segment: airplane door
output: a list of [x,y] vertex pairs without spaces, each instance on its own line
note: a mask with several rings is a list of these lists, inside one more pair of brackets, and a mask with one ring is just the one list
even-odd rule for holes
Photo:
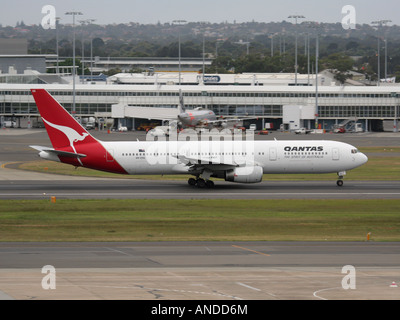
[[335,148],[333,148],[332,151],[332,159],[335,160],[339,160],[339,149]]
[[269,160],[272,161],[276,161],[277,159],[277,155],[276,148],[270,148],[269,151]]
[[106,161],[109,162],[113,162],[114,160],[114,150],[110,149],[111,150],[107,150],[106,153]]

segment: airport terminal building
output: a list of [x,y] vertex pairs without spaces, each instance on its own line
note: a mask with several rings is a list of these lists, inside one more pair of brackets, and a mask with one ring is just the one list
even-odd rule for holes
[[179,90],[182,90],[185,106],[189,109],[201,107],[213,110],[219,116],[253,117],[252,123],[256,123],[259,130],[271,122],[276,130],[291,119],[285,119],[285,110],[307,109],[306,116],[300,116],[304,126],[313,128],[317,120],[321,128],[329,130],[335,124],[347,119],[355,119],[368,131],[380,130],[382,120],[392,120],[395,132],[397,129],[397,121],[400,116],[400,86],[343,86],[320,84],[317,91],[307,75],[299,75],[299,85],[293,86],[293,77],[288,75],[286,81],[252,75],[244,75],[230,79],[225,78],[221,84],[222,75],[207,75],[203,77],[197,74],[191,82],[182,81],[180,86],[176,80],[161,81],[161,76],[149,83],[141,78],[136,81],[108,81],[104,84],[82,84],[78,78],[75,93],[75,112],[73,112],[73,95],[72,84],[29,83],[25,84],[0,83],[0,115],[3,120],[34,118],[39,116],[34,100],[29,89],[42,88],[47,90],[69,111],[74,113],[78,117],[115,118],[115,126],[123,125],[131,129],[137,128],[141,121],[150,121],[155,113],[171,112],[176,115],[179,102]]

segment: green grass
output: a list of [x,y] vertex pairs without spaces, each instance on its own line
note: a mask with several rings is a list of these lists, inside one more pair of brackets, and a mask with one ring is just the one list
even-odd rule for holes
[[392,153],[400,153],[400,147],[390,147],[392,146],[386,147],[381,146],[377,147],[376,146],[374,147],[360,147],[359,150],[364,153],[368,154],[373,153],[385,153],[389,155]]
[[221,241],[253,241],[257,240],[274,241],[366,241],[367,232],[371,232],[371,241],[400,241],[400,200],[293,200],[289,201],[269,200],[59,200],[52,204],[50,200],[22,201],[6,200],[0,201],[0,241]]

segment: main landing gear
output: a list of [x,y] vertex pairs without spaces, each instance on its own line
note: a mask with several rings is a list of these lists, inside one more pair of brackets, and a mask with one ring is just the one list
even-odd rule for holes
[[346,174],[346,173],[344,170],[343,172],[339,172],[337,173],[338,175],[337,185],[338,187],[342,187],[344,182],[343,181],[344,177]]
[[214,182],[210,180],[206,180],[201,178],[194,179],[196,178],[189,178],[188,180],[188,184],[191,186],[196,186],[199,188],[213,188],[214,186]]

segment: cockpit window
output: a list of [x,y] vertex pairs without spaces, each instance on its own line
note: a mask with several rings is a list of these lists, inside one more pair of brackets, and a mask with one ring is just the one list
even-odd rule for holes
[[359,152],[359,150],[357,149],[352,149],[351,152],[353,154],[355,154]]

